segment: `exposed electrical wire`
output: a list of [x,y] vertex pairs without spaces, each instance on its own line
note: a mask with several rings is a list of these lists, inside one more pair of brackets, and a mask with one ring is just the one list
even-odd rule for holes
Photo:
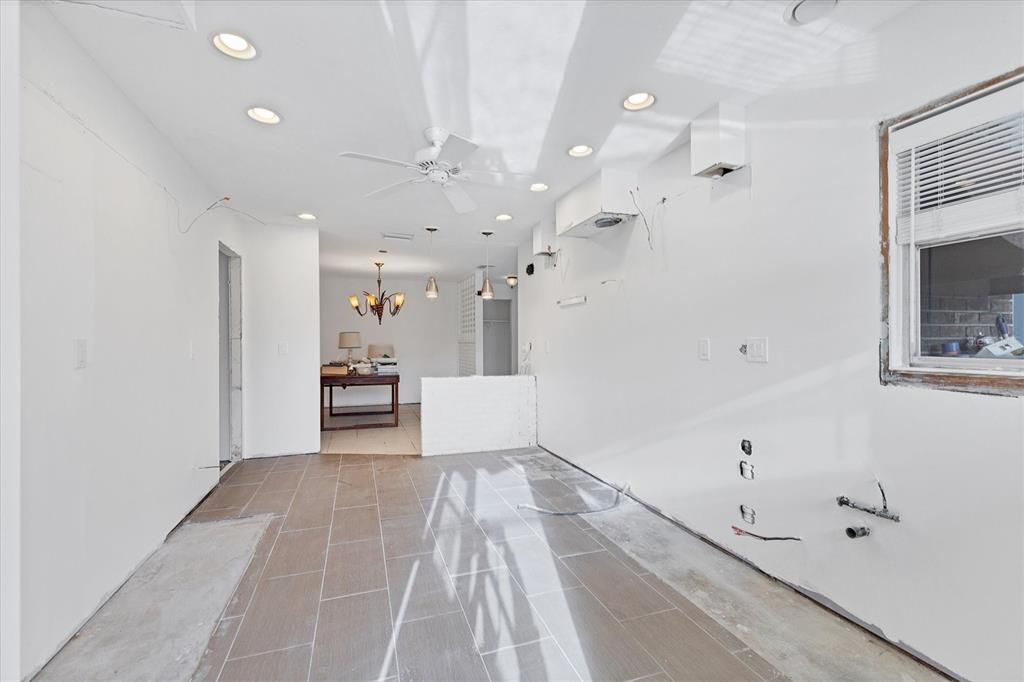
[[746,536],[763,541],[802,541],[802,538],[789,536],[764,536],[743,529],[733,525],[732,529],[734,533],[739,536]]
[[230,201],[230,197],[225,196],[217,200],[211,204],[193,219],[184,230],[179,230],[180,234],[187,234],[198,220],[208,213],[219,208],[224,208],[249,218],[263,225],[267,225],[264,221],[246,212],[228,205],[224,202]]
[[148,23],[152,23],[178,30],[187,30],[187,26],[182,22],[171,21],[157,16],[129,10],[122,8],[90,2],[86,0],[52,0],[55,2],[61,2],[66,4],[90,7],[98,10],[119,13],[143,20]]
[[[620,504],[623,492],[616,489],[616,493],[614,501],[606,507],[571,511],[563,511],[553,510],[523,503],[517,505],[517,509],[527,509],[541,513],[556,516],[567,516],[582,515],[602,512],[611,510]],[[624,490],[628,490],[628,486]]]
[[[631,188],[629,192],[631,196],[633,203],[642,219],[647,232],[647,239],[650,251],[654,251],[653,240],[653,234],[649,223],[645,214],[638,201],[633,189]],[[635,192],[639,193],[639,188],[637,187]]]

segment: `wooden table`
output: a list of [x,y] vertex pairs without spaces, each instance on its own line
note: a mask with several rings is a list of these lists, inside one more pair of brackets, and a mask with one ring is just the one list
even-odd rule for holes
[[[399,426],[399,375],[372,375],[362,376],[354,374],[342,375],[329,373],[331,368],[322,368],[321,375],[321,410],[321,431],[373,428],[395,427]],[[333,405],[333,389],[340,386],[344,390],[351,386],[391,386],[391,410],[384,410],[345,412],[335,412]],[[360,423],[343,426],[325,426],[324,388],[328,389],[329,401],[328,410],[331,416],[356,416],[380,414],[393,414],[393,423]]]

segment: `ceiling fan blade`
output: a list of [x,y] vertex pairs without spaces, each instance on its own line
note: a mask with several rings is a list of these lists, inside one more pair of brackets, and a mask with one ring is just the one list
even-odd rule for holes
[[437,161],[443,161],[453,166],[457,165],[464,159],[477,149],[478,145],[466,139],[454,134],[450,134],[442,145]]
[[472,212],[477,208],[477,204],[473,200],[463,188],[453,182],[450,182],[440,186],[449,202],[457,213],[462,214]]
[[459,180],[475,184],[514,189],[526,190],[534,180],[532,176],[514,173],[468,169],[464,169],[457,176]]
[[349,158],[396,166],[407,168],[419,171],[417,166],[408,162],[354,152],[341,152],[338,156]]
[[373,191],[366,195],[366,198],[380,199],[390,195],[402,187],[409,184],[415,184],[424,182],[426,178],[413,178],[388,185]]

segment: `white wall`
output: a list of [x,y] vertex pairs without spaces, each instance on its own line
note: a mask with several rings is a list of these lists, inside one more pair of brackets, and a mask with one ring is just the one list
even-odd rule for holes
[[[318,241],[314,229],[263,227],[223,209],[203,217],[186,235],[180,231],[222,192],[206,186],[163,137],[94,64],[40,2],[22,4],[22,281],[22,557],[21,676],[41,666],[218,480],[218,240],[228,245],[243,258],[244,432],[246,455],[317,450],[316,385],[318,310]],[[87,341],[87,368],[73,369],[73,339]],[[286,356],[277,352],[280,343],[289,344]]]
[[[608,480],[629,485],[637,495],[768,572],[812,592],[960,675],[976,679],[1024,678],[1024,547],[1024,411],[1021,400],[879,385],[878,375],[880,295],[877,121],[1020,65],[1024,35],[1021,3],[973,3],[922,3],[842,53],[800,88],[765,98],[750,106],[750,183],[742,175],[717,182],[689,177],[688,147],[670,153],[641,173],[642,204],[655,230],[653,253],[641,223],[589,240],[562,239],[559,269],[544,269],[539,257],[536,275],[520,279],[520,343],[533,342],[532,364],[538,379],[539,444]],[[873,475],[885,482],[891,506],[904,517],[899,525],[837,508],[834,496],[844,494],[876,502]],[[740,502],[756,507],[758,532],[803,536],[803,543],[760,543],[731,534]],[[746,336],[769,336],[769,364],[748,364],[736,351]],[[756,481],[740,480],[736,467],[741,438],[753,440]],[[872,537],[850,542],[842,531],[852,523],[871,525]],[[712,362],[697,361],[697,339],[712,337]],[[560,309],[557,298],[586,294],[588,305]],[[520,249],[520,266],[531,260],[528,243]]]
[[20,676],[21,560],[21,373],[20,341],[21,327],[20,304],[20,158],[19,149],[20,79],[19,2],[2,2],[0,6],[0,680],[16,679]]
[[[324,363],[347,357],[348,352],[337,349],[338,332],[343,331],[360,331],[363,348],[353,351],[353,357],[360,358],[366,355],[368,343],[392,344],[400,364],[400,403],[419,403],[421,399],[421,378],[453,376],[457,374],[458,306],[457,282],[439,281],[440,297],[431,301],[424,296],[426,279],[402,279],[388,277],[386,264],[383,275],[383,287],[387,292],[402,291],[406,294],[406,302],[401,312],[393,318],[386,311],[382,325],[371,314],[361,317],[348,304],[348,295],[359,294],[361,299],[363,290],[376,291],[375,275],[357,276],[323,273],[320,279],[320,358]],[[391,399],[389,387],[362,387],[334,391],[335,406],[389,404]]]

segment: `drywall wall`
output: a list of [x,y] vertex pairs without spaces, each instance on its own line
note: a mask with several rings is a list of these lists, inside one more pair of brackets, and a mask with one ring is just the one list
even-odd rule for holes
[[[190,221],[223,192],[208,187],[79,47],[41,2],[21,4],[21,214],[22,476],[21,480],[22,556],[21,678],[38,669],[214,485],[218,476],[218,241],[228,245],[243,258],[244,379],[245,385],[244,443],[246,456],[318,450],[316,391],[318,308],[318,241],[315,229],[262,226],[223,209],[208,213],[183,235]],[[76,368],[77,348],[83,349],[84,367]]]
[[535,446],[537,442],[537,420],[536,381],[534,376],[473,376],[469,377],[429,378],[423,379],[423,396],[421,410],[422,451],[423,456],[516,449]]
[[[750,168],[718,181],[692,178],[686,145],[641,172],[640,200],[652,230],[652,251],[642,220],[590,240],[559,239],[558,267],[545,269],[526,243],[520,250],[520,344],[533,344],[530,360],[538,382],[539,444],[607,480],[630,486],[636,495],[771,574],[799,586],[953,672],[974,679],[1024,678],[1024,574],[1024,408],[1021,400],[879,385],[878,375],[880,295],[877,122],[1020,65],[1024,23],[1021,3],[919,3],[873,34],[867,34],[784,91],[755,101],[748,107]],[[903,516],[899,525],[836,507],[837,494],[878,503],[875,475],[885,483],[890,506]],[[742,502],[757,509],[756,532],[803,537],[803,543],[764,543],[731,534]],[[749,364],[737,351],[748,335],[769,337],[769,363]],[[741,438],[752,440],[756,480],[741,480],[736,472]],[[843,529],[852,524],[871,526],[872,536],[851,542]],[[556,299],[586,294],[587,305],[559,309]],[[712,338],[710,362],[697,360],[700,337]],[[529,261],[537,261],[537,275],[521,276]]]
[[0,679],[7,680],[20,678],[21,558],[21,415],[20,336],[21,332],[20,299],[20,156],[19,151],[20,87],[20,2],[0,2]]
[[[363,348],[353,351],[353,356],[359,358],[366,356],[368,343],[393,344],[400,367],[400,403],[419,403],[421,399],[420,380],[424,377],[444,377],[457,375],[458,305],[457,282],[439,281],[440,297],[431,301],[424,296],[425,279],[404,279],[388,277],[386,264],[383,274],[383,286],[386,291],[404,291],[407,303],[395,318],[386,313],[382,325],[371,314],[361,317],[348,304],[348,295],[359,294],[361,299],[363,290],[376,291],[375,275],[354,276],[323,272],[320,279],[320,358],[324,363],[347,357],[348,352],[337,349],[338,332],[343,331],[360,331]],[[391,399],[389,387],[367,387],[334,392],[335,406],[389,404]]]

